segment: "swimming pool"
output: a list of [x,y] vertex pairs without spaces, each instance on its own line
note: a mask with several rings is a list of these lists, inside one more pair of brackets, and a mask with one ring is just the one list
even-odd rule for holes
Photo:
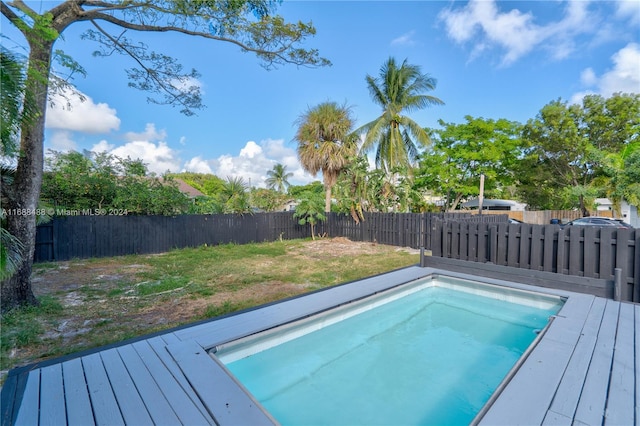
[[212,352],[272,415],[283,424],[468,424],[482,408],[505,377],[564,302],[560,297],[506,288],[443,276],[418,280],[298,321],[215,347]]

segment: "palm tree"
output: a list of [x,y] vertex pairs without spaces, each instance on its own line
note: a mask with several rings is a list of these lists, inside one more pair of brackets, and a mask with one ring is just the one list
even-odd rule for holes
[[372,150],[377,144],[375,161],[377,166],[389,170],[393,167],[411,165],[417,159],[418,149],[414,140],[420,145],[424,146],[431,142],[426,131],[410,118],[401,113],[410,112],[432,105],[439,105],[444,103],[438,98],[423,93],[434,89],[436,85],[436,80],[427,74],[422,74],[419,66],[408,64],[406,59],[399,68],[394,58],[389,58],[381,68],[379,77],[366,76],[367,85],[374,102],[382,107],[382,113],[379,117],[356,130],[357,134],[366,133],[361,150],[365,152]]
[[[0,85],[2,89],[2,96],[0,100],[0,158],[8,159],[10,163],[18,154],[19,129],[22,123],[28,123],[34,120],[36,116],[31,97],[25,89],[25,67],[20,58],[4,48],[0,48]],[[1,208],[0,213],[0,281],[8,280],[18,271],[25,259],[24,244],[6,228],[8,217]],[[11,164],[0,164],[0,206],[6,206],[8,200],[13,196],[12,189],[13,179],[15,175],[15,167]],[[37,302],[33,293],[29,292],[26,298],[29,303],[36,304]]]
[[227,181],[223,183],[223,188],[221,194],[224,204],[223,209],[224,213],[230,213],[241,214],[250,212],[251,208],[248,195],[248,184],[240,177],[227,177]]
[[290,185],[288,178],[292,177],[294,173],[286,173],[286,166],[279,163],[274,165],[273,169],[267,172],[267,179],[264,181],[269,189],[273,189],[281,193],[285,192],[285,191]]
[[329,212],[331,205],[331,190],[342,170],[348,165],[349,161],[354,155],[357,149],[356,136],[351,133],[353,122],[350,107],[345,105],[341,106],[334,102],[325,102],[311,108],[297,119],[298,128],[295,138],[298,142],[298,156],[304,169],[315,176],[318,172],[322,171],[325,190],[325,212]]

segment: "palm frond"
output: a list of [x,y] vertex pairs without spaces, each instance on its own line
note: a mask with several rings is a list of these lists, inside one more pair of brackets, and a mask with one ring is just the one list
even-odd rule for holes
[[443,104],[441,99],[424,93],[435,89],[437,80],[429,75],[421,73],[420,66],[409,64],[406,58],[400,66],[392,56],[381,66],[378,79],[367,75],[366,80],[370,93],[374,101],[383,107],[383,113],[376,119],[362,126],[358,130],[366,133],[360,152],[369,152],[376,146],[376,165],[387,169],[414,161],[418,154],[418,147],[427,146],[430,142],[429,136],[419,125],[409,118],[403,115],[403,111],[410,112],[431,106]]

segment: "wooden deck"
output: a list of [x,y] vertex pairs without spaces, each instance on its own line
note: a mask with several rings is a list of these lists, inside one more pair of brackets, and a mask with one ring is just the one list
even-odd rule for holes
[[[421,277],[435,274],[473,278],[467,275],[428,268],[412,267],[284,301],[241,313],[98,350],[13,370],[4,384],[1,397],[3,425],[121,424],[140,425],[150,424],[187,425],[218,424],[273,424],[277,422],[227,372],[224,366],[205,352],[216,345],[318,312]],[[640,422],[640,305],[616,302],[594,296],[533,287],[494,280],[487,280],[495,284],[535,290],[567,297],[567,302],[512,378],[478,421],[480,425],[552,424],[595,424],[632,425]]]

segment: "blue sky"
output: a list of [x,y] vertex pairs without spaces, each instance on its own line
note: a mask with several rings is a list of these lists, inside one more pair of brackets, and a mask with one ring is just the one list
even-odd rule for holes
[[[381,66],[390,56],[415,64],[439,81],[431,94],[443,100],[444,104],[411,114],[424,127],[436,127],[439,119],[460,124],[466,115],[526,122],[551,100],[578,101],[586,92],[608,96],[618,91],[640,93],[640,2],[491,1],[467,2],[413,1],[394,2],[372,1],[284,1],[277,11],[289,21],[312,21],[318,32],[304,46],[319,49],[321,55],[331,60],[334,66],[314,69],[285,66],[266,72],[252,54],[240,52],[235,46],[177,35],[128,33],[130,37],[145,41],[154,49],[176,57],[188,68],[194,67],[202,74],[198,81],[203,90],[206,108],[193,117],[185,117],[175,108],[146,103],[146,94],[128,88],[124,70],[133,64],[124,57],[92,58],[93,44],[79,39],[86,27],[81,24],[70,27],[56,45],[83,65],[89,74],[72,81],[87,98],[83,103],[71,98],[71,108],[63,108],[67,102],[59,102],[48,111],[45,148],[59,150],[106,150],[120,156],[142,158],[153,172],[175,171],[212,172],[222,178],[239,176],[259,187],[275,163],[283,163],[294,175],[290,182],[301,185],[314,179],[302,170],[295,155],[295,120],[309,107],[328,100],[351,105],[359,126],[374,119],[382,112],[371,100],[365,82],[366,74],[377,76]],[[3,34],[10,37],[7,46],[20,40],[2,17]],[[53,2],[26,2],[37,10],[47,10]]]

